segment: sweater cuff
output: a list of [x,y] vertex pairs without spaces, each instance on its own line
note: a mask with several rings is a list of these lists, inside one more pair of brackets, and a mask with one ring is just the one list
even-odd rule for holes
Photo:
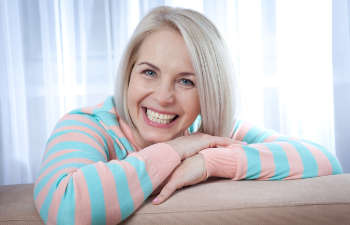
[[141,151],[137,152],[138,156],[142,157],[146,165],[148,174],[152,182],[154,189],[169,176],[172,171],[181,163],[181,159],[179,155],[169,144],[163,143],[158,143],[145,148]]
[[209,148],[199,152],[203,157],[205,162],[207,173],[207,178],[212,177],[232,178],[235,177],[236,172],[237,168],[237,159],[239,156],[236,151],[232,149],[220,148]]

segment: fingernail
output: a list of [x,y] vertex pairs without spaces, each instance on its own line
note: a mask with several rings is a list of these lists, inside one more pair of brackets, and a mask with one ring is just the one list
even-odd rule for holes
[[153,199],[152,203],[153,203],[157,204],[159,201],[158,197],[157,197]]

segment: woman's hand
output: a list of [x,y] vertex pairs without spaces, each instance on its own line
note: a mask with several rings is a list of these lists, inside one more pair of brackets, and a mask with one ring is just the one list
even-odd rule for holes
[[199,183],[206,180],[207,176],[205,164],[203,156],[201,154],[197,154],[189,158],[188,158],[181,163],[170,176],[167,180],[164,186],[161,191],[152,202],[154,204],[160,204],[167,200],[176,190],[191,185]]
[[237,141],[230,138],[224,137],[212,136],[207,134],[201,133],[196,133],[189,136],[182,136],[174,139],[167,142],[166,143],[173,147],[174,150],[177,151],[180,156],[182,160],[192,156],[199,152],[200,151],[207,148],[222,147],[226,147],[233,144],[243,144],[243,142]]

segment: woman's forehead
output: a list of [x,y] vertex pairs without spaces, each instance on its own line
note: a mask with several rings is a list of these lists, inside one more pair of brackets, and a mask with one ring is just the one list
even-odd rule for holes
[[189,52],[184,40],[182,36],[176,31],[172,29],[161,29],[150,34],[145,38],[140,47],[138,51],[137,58],[137,63],[142,62],[147,62],[153,64],[157,66],[163,66],[168,67],[172,66],[177,67],[181,66],[183,70],[193,71],[193,67]]

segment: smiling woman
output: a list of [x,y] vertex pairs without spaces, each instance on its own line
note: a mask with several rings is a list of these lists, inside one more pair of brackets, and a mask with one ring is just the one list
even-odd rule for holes
[[342,173],[341,168],[336,158],[321,146],[308,141],[284,137],[272,131],[266,131],[243,122],[235,118],[234,89],[232,81],[234,74],[229,63],[224,42],[214,25],[200,13],[187,9],[164,7],[154,8],[140,23],[130,40],[120,64],[115,95],[99,105],[75,110],[65,115],[58,123],[48,141],[39,176],[36,181],[34,191],[34,198],[37,209],[46,224],[115,224],[127,218],[152,194],[158,195],[153,199],[153,204],[160,204],[168,199],[177,189],[205,181],[209,177],[231,178],[235,180],[250,179],[271,180],[305,178]]

